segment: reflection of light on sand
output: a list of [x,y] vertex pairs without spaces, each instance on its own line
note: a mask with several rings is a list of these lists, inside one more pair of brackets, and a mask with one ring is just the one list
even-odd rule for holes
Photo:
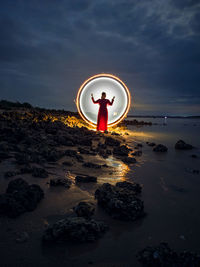
[[130,170],[128,166],[119,160],[116,159],[112,157],[110,157],[106,159],[106,163],[109,167],[113,167],[113,170],[107,174],[102,174],[99,178],[99,182],[102,183],[108,183],[115,184],[116,182],[123,181],[126,179],[126,175],[129,171]]

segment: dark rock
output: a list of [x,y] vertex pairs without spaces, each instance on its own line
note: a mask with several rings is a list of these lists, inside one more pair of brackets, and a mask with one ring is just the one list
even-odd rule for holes
[[159,246],[153,247],[149,246],[137,253],[137,260],[143,264],[143,266],[155,267],[153,266],[160,267],[172,267],[170,266],[179,267],[188,267],[192,266],[195,267],[200,266],[200,255],[192,252],[186,251],[179,253],[176,252],[171,249],[168,244],[163,242]]
[[50,179],[50,186],[63,186],[67,188],[71,188],[70,187],[72,183],[73,182],[69,179],[63,178],[56,178],[54,179]]
[[119,146],[120,145],[120,141],[115,139],[111,137],[106,137],[105,144],[108,146]]
[[118,187],[130,190],[134,192],[136,193],[134,194],[140,194],[142,190],[142,186],[140,184],[136,183],[132,183],[125,181],[121,182],[117,182],[116,185]]
[[165,146],[161,144],[159,144],[157,145],[153,148],[154,153],[155,152],[167,152],[168,148]]
[[77,155],[77,151],[73,150],[66,150],[65,153],[66,156],[72,157],[76,157]]
[[140,217],[144,216],[144,208],[143,203],[140,199],[136,197],[137,192],[135,190],[130,189],[131,186],[126,184],[127,185],[122,185],[118,184],[118,186],[114,186],[108,183],[105,183],[97,189],[95,193],[95,197],[97,200],[99,205],[109,214],[114,218],[122,220],[135,220],[139,218]]
[[148,146],[151,146],[152,147],[156,145],[154,142],[149,142],[151,143],[147,142]]
[[191,157],[193,158],[197,158],[199,157],[195,154],[192,154]]
[[193,146],[184,142],[183,140],[181,140],[177,141],[177,143],[175,145],[175,149],[184,150],[189,150],[193,148]]
[[97,177],[93,176],[87,176],[89,175],[83,176],[79,176],[79,175],[75,177],[75,179],[76,183],[80,183],[81,182],[85,183],[92,182],[97,182]]
[[80,162],[84,162],[84,160],[82,156],[77,154],[76,157],[77,161]]
[[115,132],[112,132],[111,135],[120,136],[120,134]]
[[87,202],[80,202],[78,205],[73,208],[74,212],[76,213],[78,217],[91,218],[91,217],[94,213],[95,209],[95,205],[93,203]]
[[108,226],[103,222],[93,220],[88,220],[82,217],[69,217],[67,218],[59,221],[48,227],[45,231],[43,235],[43,241],[54,242],[64,241],[85,242],[90,242],[94,241],[103,235],[108,228]]
[[73,166],[73,163],[68,161],[64,161],[62,164],[62,165],[67,166]]
[[47,178],[48,177],[48,173],[45,169],[41,168],[34,167],[32,172],[32,176],[34,177],[43,178]]
[[44,192],[40,187],[39,185],[32,184],[34,185],[28,185],[28,183],[21,178],[19,178],[12,181],[8,184],[8,187],[5,194],[0,195],[0,213],[1,215],[5,215],[9,217],[16,217],[23,213],[27,211],[33,211],[37,206],[37,205],[44,196]]
[[136,156],[141,156],[142,155],[142,151],[141,150],[137,150],[139,151],[136,151],[132,153],[131,154],[131,155]]
[[122,146],[115,147],[113,150],[113,154],[117,155],[118,156],[128,156],[128,155],[131,150],[132,149],[129,149],[126,145],[122,145]]
[[129,164],[133,164],[137,162],[135,158],[133,157],[124,157],[121,159],[124,163]]
[[95,163],[89,162],[85,162],[84,164],[83,162],[83,167],[92,168],[96,169],[100,169],[101,167],[101,165]]

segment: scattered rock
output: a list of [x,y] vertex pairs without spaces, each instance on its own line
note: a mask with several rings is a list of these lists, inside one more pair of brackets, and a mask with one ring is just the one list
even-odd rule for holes
[[151,146],[152,147],[156,145],[154,142],[149,142],[151,143],[147,142],[148,146]]
[[175,145],[175,149],[182,150],[189,150],[193,148],[195,148],[191,145],[186,143],[182,140],[181,140],[177,141],[177,143]]
[[192,154],[191,157],[193,158],[197,158],[199,157],[195,154]]
[[138,192],[135,186],[131,187],[130,184],[123,184],[125,185],[119,184],[115,186],[114,186],[108,183],[105,183],[97,189],[95,193],[95,197],[97,200],[99,205],[109,214],[114,218],[116,219],[125,220],[132,220],[132,221],[137,219],[140,217],[144,216],[144,209],[143,202],[138,198],[135,196],[139,193]]
[[119,146],[120,145],[120,141],[115,139],[111,137],[106,137],[105,144],[109,146]]
[[32,176],[34,177],[43,178],[47,178],[48,177],[48,173],[44,168],[40,168],[34,167],[32,172]]
[[50,186],[63,186],[67,188],[71,188],[70,187],[72,183],[73,182],[69,179],[63,178],[56,178],[54,179],[50,179]]
[[163,242],[158,245],[159,246],[153,247],[149,246],[137,253],[137,260],[143,264],[143,266],[149,266],[172,267],[170,266],[179,267],[200,266],[200,255],[192,252],[186,251],[179,253],[176,252],[171,249],[168,244]]
[[68,241],[81,242],[90,242],[94,241],[100,237],[105,233],[108,228],[108,227],[104,222],[93,220],[88,220],[83,217],[69,217],[67,218],[59,221],[49,226],[48,227],[44,232],[43,237],[43,241],[50,242]]
[[66,150],[65,153],[66,156],[72,157],[76,157],[77,155],[77,151],[73,150]]
[[113,154],[117,155],[118,156],[128,156],[128,155],[131,150],[132,149],[129,149],[126,145],[122,145],[122,146],[115,147],[113,150]]
[[159,144],[157,145],[153,148],[154,153],[155,152],[167,152],[168,148],[165,146],[161,144]]
[[85,162],[84,164],[83,162],[83,167],[92,168],[96,169],[100,169],[101,167],[101,165],[95,163],[89,162]]
[[87,176],[89,175],[83,176],[78,175],[78,176],[75,177],[75,179],[76,183],[80,183],[81,182],[85,183],[92,182],[97,182],[97,177],[93,176]]
[[23,213],[27,211],[33,211],[37,206],[37,205],[44,196],[44,193],[40,186],[34,184],[30,185],[25,181],[21,178],[16,179],[9,182],[9,183],[5,194],[0,195],[0,214],[5,215],[9,217],[16,217]]
[[87,218],[91,218],[91,217],[94,213],[95,209],[95,205],[93,203],[87,202],[83,202],[83,201],[78,204],[78,205],[73,208],[74,212],[78,215],[76,216]]
[[133,164],[137,162],[135,158],[133,157],[123,157],[122,160],[124,163],[129,164]]
[[139,151],[136,151],[132,153],[131,154],[131,155],[136,156],[141,156],[142,155],[142,151],[141,150],[137,150]]

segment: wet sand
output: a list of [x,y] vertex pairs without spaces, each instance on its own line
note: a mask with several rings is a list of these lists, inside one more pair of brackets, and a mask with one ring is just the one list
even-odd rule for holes
[[[199,189],[200,185],[200,175],[191,173],[191,169],[199,169],[199,158],[192,158],[191,154],[199,154],[199,145],[196,141],[194,131],[189,135],[190,130],[181,136],[181,132],[170,130],[168,126],[158,126],[129,127],[127,136],[122,130],[122,137],[134,152],[136,143],[142,143],[142,157],[137,157],[137,163],[129,166],[113,156],[104,159],[100,156],[84,155],[84,159],[100,164],[107,164],[109,167],[98,170],[82,168],[82,163],[74,162],[73,167],[63,167],[62,162],[66,160],[74,160],[65,157],[53,164],[45,164],[49,174],[47,179],[35,178],[28,174],[20,175],[30,183],[38,183],[45,192],[45,197],[33,212],[27,212],[14,219],[5,217],[0,217],[0,236],[1,266],[111,266],[141,266],[137,261],[135,256],[138,251],[149,245],[157,245],[162,241],[168,242],[171,247],[178,251],[186,249],[199,252],[200,220],[200,209],[198,204],[200,199]],[[143,185],[142,198],[147,216],[134,222],[125,222],[113,219],[105,213],[103,209],[96,206],[95,218],[104,220],[110,227],[109,231],[100,239],[93,243],[80,244],[66,243],[45,245],[40,241],[45,227],[72,212],[72,208],[80,201],[90,201],[96,204],[94,193],[100,184],[107,182],[113,184],[123,180],[136,182]],[[10,159],[0,162],[0,193],[4,193],[9,181],[19,176],[4,179],[4,172],[17,168]],[[50,187],[47,183],[51,178],[69,176],[73,183],[70,189],[62,187]],[[73,178],[78,174],[96,175],[99,181],[95,184],[86,184],[76,185]],[[190,151],[176,151],[173,146],[177,140],[186,137],[190,143],[198,147]],[[167,153],[156,153],[147,145],[146,141],[165,144],[169,148]],[[20,232],[27,232],[29,236],[27,242],[17,244],[16,239]],[[198,132],[199,126],[194,130]]]

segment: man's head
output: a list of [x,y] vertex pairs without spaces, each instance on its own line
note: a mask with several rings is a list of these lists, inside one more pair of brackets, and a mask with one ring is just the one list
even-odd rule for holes
[[101,98],[104,99],[106,98],[106,93],[104,92],[102,92],[102,94]]

